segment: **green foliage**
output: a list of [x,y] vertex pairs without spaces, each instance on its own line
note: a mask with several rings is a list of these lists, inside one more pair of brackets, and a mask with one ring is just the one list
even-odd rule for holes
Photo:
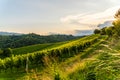
[[105,29],[106,33],[108,36],[112,36],[114,33],[113,34],[114,27],[109,27]]
[[119,33],[120,29],[120,19],[118,19],[114,21],[113,24],[115,28],[115,32],[119,37],[120,35],[120,31]]
[[11,57],[13,52],[12,53],[12,49],[11,48],[7,48],[3,50],[3,56],[6,57]]
[[3,50],[0,49],[0,55],[3,54]]
[[[88,48],[84,51],[86,52],[84,53],[79,57],[82,59],[83,59],[89,56],[89,54],[90,56],[92,52],[98,47],[100,48],[98,45],[102,43],[104,39],[105,40],[109,37],[105,36],[103,36],[99,38],[101,41],[97,42],[93,45],[91,45],[93,46]],[[93,49],[93,47],[94,47],[94,48]]]
[[30,53],[37,51],[39,51],[45,49],[53,44],[39,44],[37,45],[25,46],[26,47],[15,48],[13,49],[13,53],[14,55],[18,55]]
[[114,35],[115,31],[115,27],[113,26],[108,26],[110,27],[105,27],[100,30],[101,31],[100,34],[103,35],[109,35],[107,36],[112,37]]
[[86,80],[96,80],[96,74],[93,72],[88,72],[86,76]]
[[100,34],[102,35],[106,35],[106,31],[105,31],[107,27],[103,27],[105,28],[102,28]]
[[61,80],[60,75],[59,73],[56,73],[54,79],[55,80]]
[[114,24],[116,34],[119,36],[120,36],[120,31],[119,33],[120,29],[120,9],[116,12],[115,17],[116,20],[113,21],[113,26]]
[[[30,64],[29,68],[31,68],[35,66],[45,66],[45,64],[49,62],[45,61],[49,59],[52,61],[64,61],[65,59],[75,55],[79,53],[77,52],[79,52],[87,48],[91,45],[95,43],[97,40],[99,36],[100,35],[93,35],[89,36],[76,40],[70,42],[60,46],[53,48],[54,49],[45,50],[38,52],[21,55],[18,55],[14,57],[14,55],[11,59],[11,57],[6,59],[1,60],[4,62],[5,68],[6,69],[11,68],[12,70],[13,66],[15,68],[20,68],[24,67],[25,69],[26,63],[26,59],[28,56],[29,60],[29,64]],[[8,49],[8,52],[11,52],[11,49]],[[1,69],[3,69],[2,67]]]
[[2,58],[2,59],[7,57],[11,57],[13,53],[13,52],[11,48],[6,48],[2,50],[0,48],[0,58]]
[[101,31],[99,29],[95,29],[94,32],[94,34],[100,34]]
[[103,60],[109,60],[111,57],[112,56],[107,53],[103,53],[99,55],[98,58],[98,59]]
[[28,46],[18,48],[14,48],[13,50],[13,54],[16,55],[26,54],[29,53],[36,52],[47,49],[52,49],[53,48],[67,43],[71,41],[65,41],[65,42],[51,43],[43,44],[39,44]]
[[50,43],[60,42],[74,39],[78,38],[80,37],[76,37],[71,35],[53,35],[43,36],[32,33],[24,35],[20,35],[16,36],[18,35],[4,36],[0,36],[0,48],[10,48],[8,47],[12,48],[16,48],[25,46],[37,44]]

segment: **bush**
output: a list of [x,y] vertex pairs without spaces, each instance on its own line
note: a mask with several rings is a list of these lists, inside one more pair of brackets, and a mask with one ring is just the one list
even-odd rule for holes
[[12,55],[12,49],[11,48],[7,48],[3,50],[3,56],[6,57],[11,57]]
[[94,32],[94,34],[100,34],[101,31],[99,29],[95,29]]

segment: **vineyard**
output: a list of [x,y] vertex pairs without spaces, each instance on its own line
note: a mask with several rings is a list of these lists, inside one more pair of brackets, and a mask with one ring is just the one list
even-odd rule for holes
[[120,0],[63,0],[0,0],[0,80],[120,80]]
[[51,43],[43,44],[39,44],[28,46],[18,48],[14,48],[13,51],[13,53],[14,55],[18,55],[30,53],[40,51],[45,49],[49,49],[62,45],[67,43],[71,41],[65,41],[65,42]]
[[54,61],[61,62],[70,57],[74,56],[78,54],[81,54],[79,53],[84,51],[84,50],[92,45],[97,42],[99,37],[101,36],[99,35],[93,35],[89,36],[76,40],[70,42],[63,45],[61,45],[57,47],[49,49],[44,50],[31,53],[20,55],[13,56],[8,58],[6,58],[2,60],[0,60],[0,69],[1,71],[5,71],[11,69],[9,70],[18,69],[26,69],[26,64],[30,65],[29,66],[29,69],[31,69],[37,66],[40,66],[38,67],[42,66],[44,67],[48,65],[49,62],[54,63]]

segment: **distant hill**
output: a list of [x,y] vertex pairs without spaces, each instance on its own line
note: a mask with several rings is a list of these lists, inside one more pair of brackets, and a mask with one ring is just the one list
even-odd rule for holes
[[0,31],[0,35],[23,35],[21,33],[17,33],[11,32],[6,32]]
[[52,43],[66,41],[78,38],[80,37],[69,35],[47,35],[45,36],[32,33],[28,34],[20,35],[14,35],[16,34],[12,35],[4,36],[6,35],[2,36],[4,35],[0,36],[0,48],[8,48],[8,47],[12,48],[16,48],[30,45],[39,44],[48,43]]

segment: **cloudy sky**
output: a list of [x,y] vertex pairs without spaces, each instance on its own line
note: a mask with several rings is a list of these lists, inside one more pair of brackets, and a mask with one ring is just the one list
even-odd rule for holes
[[27,33],[32,32],[40,34],[57,33],[64,33],[69,34],[74,33],[75,30],[88,30],[95,29],[97,24],[103,23],[106,21],[110,21],[114,19],[113,16],[115,13],[120,7],[120,1],[118,0],[0,0],[0,31],[16,32]]

